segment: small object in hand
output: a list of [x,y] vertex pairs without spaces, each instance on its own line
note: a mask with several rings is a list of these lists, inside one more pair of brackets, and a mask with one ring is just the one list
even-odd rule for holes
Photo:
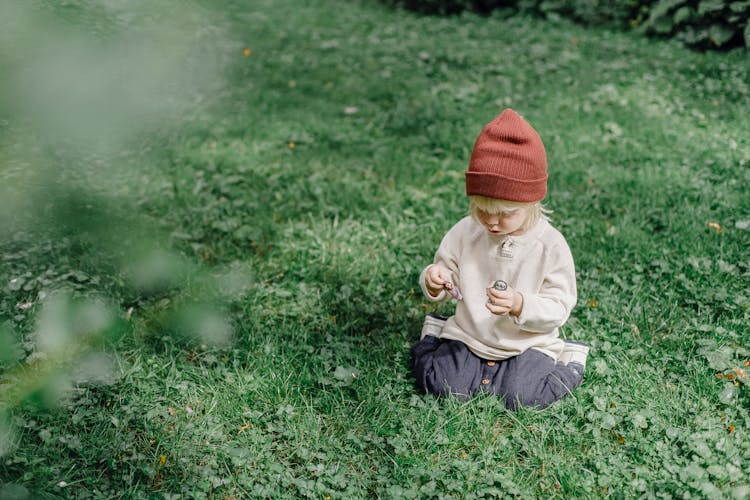
[[457,300],[462,300],[462,296],[458,288],[459,287],[454,286],[451,282],[447,282],[444,286],[447,291]]
[[493,283],[492,287],[497,290],[502,291],[507,290],[508,286],[506,282],[503,280],[497,280]]

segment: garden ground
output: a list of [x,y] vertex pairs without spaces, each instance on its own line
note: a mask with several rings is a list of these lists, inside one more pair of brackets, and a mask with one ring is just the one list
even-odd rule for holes
[[[194,4],[202,41],[199,54],[214,72],[165,123],[112,149],[91,151],[73,140],[28,154],[30,122],[11,118],[1,127],[7,205],[0,272],[3,355],[0,496],[149,497],[479,498],[484,497],[750,497],[747,469],[750,458],[748,376],[750,321],[750,61],[746,52],[698,53],[665,41],[519,16],[422,17],[365,1],[231,1],[222,9]],[[408,354],[427,312],[450,313],[452,305],[433,306],[423,299],[416,280],[449,227],[467,213],[463,175],[475,136],[504,107],[513,107],[532,123],[546,143],[550,174],[547,205],[576,258],[579,302],[561,335],[592,345],[585,382],[573,395],[545,410],[508,411],[493,397],[478,397],[466,403],[417,395],[409,371]],[[82,6],[61,7],[56,15],[78,29],[92,25],[125,34],[143,28],[138,17],[117,16]],[[23,166],[37,168],[31,183]]]

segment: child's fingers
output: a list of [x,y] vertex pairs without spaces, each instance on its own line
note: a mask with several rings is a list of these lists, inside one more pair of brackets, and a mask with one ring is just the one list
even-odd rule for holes
[[488,298],[486,306],[493,314],[500,315],[508,314],[512,308],[514,303],[515,293],[512,289],[504,290],[500,290],[490,287],[486,289]]
[[428,276],[427,278],[427,282],[431,287],[436,288],[441,288],[443,285],[443,281],[438,277]]
[[488,299],[487,303],[497,307],[501,307],[508,308],[512,307],[513,303],[513,297],[498,297],[490,295]]
[[444,277],[444,273],[441,267],[437,265],[432,265],[427,271],[425,278],[425,281],[430,294],[433,296],[437,296],[444,287],[447,280]]
[[431,267],[428,273],[428,279],[431,280],[435,287],[442,287],[448,280],[446,274],[442,268],[436,265]]
[[496,315],[507,315],[510,310],[510,306],[500,305],[496,304],[493,302],[488,301],[485,305],[487,309],[491,312]]
[[514,298],[515,292],[512,288],[508,288],[507,290],[501,291],[491,287],[486,289],[488,297],[489,297],[501,300],[510,300],[512,304]]

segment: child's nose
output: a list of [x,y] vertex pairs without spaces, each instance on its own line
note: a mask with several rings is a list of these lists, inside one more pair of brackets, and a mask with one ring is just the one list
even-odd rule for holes
[[498,225],[500,222],[500,216],[498,215],[490,215],[487,219],[487,224],[492,226],[493,225]]

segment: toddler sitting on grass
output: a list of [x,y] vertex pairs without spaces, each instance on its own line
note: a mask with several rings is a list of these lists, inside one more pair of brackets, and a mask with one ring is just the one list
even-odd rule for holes
[[547,166],[545,149],[537,132],[513,110],[506,109],[483,129],[475,142],[466,176],[466,191],[470,201],[470,215],[457,222],[444,237],[431,264],[420,274],[420,286],[428,299],[434,302],[457,298],[456,313],[447,319],[432,315],[426,316],[420,341],[411,349],[414,374],[419,388],[426,393],[455,395],[465,399],[482,390],[501,396],[509,409],[517,409],[519,405],[544,408],[568,394],[581,383],[589,348],[584,343],[560,340],[559,329],[566,321],[577,300],[574,262],[565,238],[550,224],[541,203],[547,193]]

